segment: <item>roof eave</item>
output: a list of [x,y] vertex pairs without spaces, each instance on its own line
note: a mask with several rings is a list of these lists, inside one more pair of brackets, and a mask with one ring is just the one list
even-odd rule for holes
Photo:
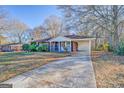
[[82,39],[70,39],[73,41],[78,41],[89,40],[95,40],[95,38],[84,38]]

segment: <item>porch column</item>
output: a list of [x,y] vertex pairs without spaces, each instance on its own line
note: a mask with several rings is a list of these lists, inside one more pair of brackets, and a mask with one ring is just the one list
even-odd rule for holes
[[50,46],[49,47],[51,53],[51,42],[49,42]]
[[[66,41],[64,41],[65,47],[66,48]],[[65,50],[64,48],[64,51],[65,52],[68,52],[66,51]]]
[[54,52],[55,52],[55,42],[53,42],[55,41],[51,42],[51,51]]
[[91,40],[89,40],[89,55],[91,55]]
[[71,47],[72,43],[71,45],[71,39],[70,42],[70,51],[71,53],[71,49],[72,45]]
[[66,40],[64,43],[66,47]]

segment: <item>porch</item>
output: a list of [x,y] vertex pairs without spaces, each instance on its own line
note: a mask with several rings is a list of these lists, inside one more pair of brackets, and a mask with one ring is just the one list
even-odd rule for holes
[[58,42],[54,41],[53,42],[49,42],[50,50],[50,52],[73,52],[76,51],[74,52],[78,51],[78,43],[74,41],[62,41]]

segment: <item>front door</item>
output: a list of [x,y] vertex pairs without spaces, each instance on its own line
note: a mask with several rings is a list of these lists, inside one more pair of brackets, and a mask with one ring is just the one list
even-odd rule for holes
[[72,48],[73,52],[77,52],[78,50],[78,43],[77,42],[73,42],[72,44]]

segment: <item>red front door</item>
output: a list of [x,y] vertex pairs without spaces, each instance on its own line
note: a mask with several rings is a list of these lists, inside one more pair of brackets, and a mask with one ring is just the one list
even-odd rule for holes
[[72,42],[72,48],[73,52],[77,52],[78,50],[78,43],[76,42]]

